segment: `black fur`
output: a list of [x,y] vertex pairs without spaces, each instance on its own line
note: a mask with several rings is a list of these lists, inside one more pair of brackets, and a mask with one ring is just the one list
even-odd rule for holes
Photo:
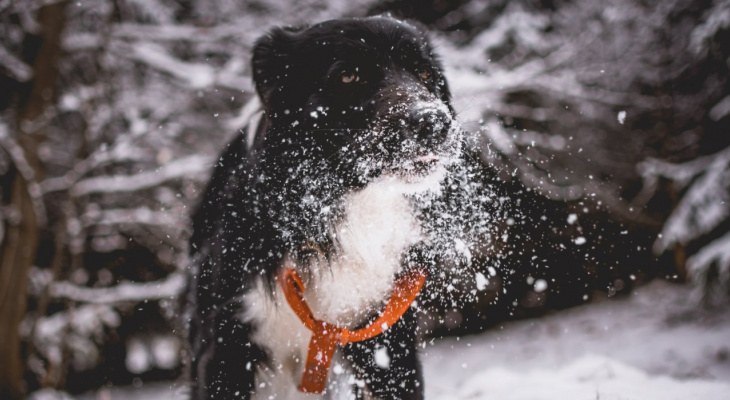
[[[449,91],[439,64],[424,33],[414,26],[385,17],[328,21],[311,27],[275,29],[255,43],[252,66],[256,88],[265,109],[254,142],[249,147],[243,134],[230,143],[219,159],[199,209],[194,218],[194,232],[191,242],[193,270],[188,300],[192,307],[190,334],[192,357],[192,399],[248,399],[255,390],[254,377],[257,365],[266,361],[266,353],[249,341],[249,333],[257,327],[240,323],[233,315],[241,312],[240,296],[249,286],[252,279],[264,275],[273,286],[273,277],[285,254],[298,255],[303,244],[312,241],[326,245],[330,240],[326,228],[338,214],[338,201],[345,192],[361,187],[380,174],[399,170],[404,159],[412,159],[424,150],[435,150],[443,143],[453,116]],[[372,393],[382,399],[422,399],[423,385],[415,347],[415,317],[411,310],[389,332],[371,340],[346,346],[343,350]],[[425,114],[410,105],[419,99],[439,99],[447,105],[447,110]],[[376,368],[369,361],[376,346],[387,346],[391,359],[391,369]],[[358,76],[358,82],[342,83],[342,74]],[[322,213],[323,207],[332,207],[332,213]]]

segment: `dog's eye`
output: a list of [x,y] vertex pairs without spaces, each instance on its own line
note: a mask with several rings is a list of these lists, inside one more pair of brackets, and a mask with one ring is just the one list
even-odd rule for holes
[[431,72],[426,68],[422,68],[424,69],[419,70],[418,74],[422,81],[428,81],[431,76]]
[[358,75],[353,72],[346,72],[342,74],[340,78],[342,83],[347,84],[360,81],[360,79],[359,75]]

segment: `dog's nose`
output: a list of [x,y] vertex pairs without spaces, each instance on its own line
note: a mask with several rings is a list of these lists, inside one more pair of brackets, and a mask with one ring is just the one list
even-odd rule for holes
[[429,141],[439,143],[445,139],[451,127],[452,120],[446,112],[436,109],[423,109],[412,112],[408,119],[408,123],[413,133],[414,139],[421,141]]

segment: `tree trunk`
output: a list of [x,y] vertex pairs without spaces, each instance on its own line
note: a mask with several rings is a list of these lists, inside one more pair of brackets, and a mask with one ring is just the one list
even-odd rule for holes
[[0,253],[0,399],[21,399],[24,395],[23,377],[25,364],[21,352],[21,340],[19,327],[26,312],[26,301],[29,269],[35,261],[38,241],[40,216],[33,197],[34,193],[30,188],[31,183],[39,181],[43,176],[43,165],[38,149],[46,137],[47,111],[53,102],[58,74],[58,64],[61,54],[61,36],[64,24],[66,3],[60,2],[39,8],[38,21],[41,27],[41,42],[33,61],[33,81],[18,114],[18,142],[23,151],[23,155],[32,173],[23,175],[16,169],[12,179],[9,208],[17,212],[18,220],[9,222]]

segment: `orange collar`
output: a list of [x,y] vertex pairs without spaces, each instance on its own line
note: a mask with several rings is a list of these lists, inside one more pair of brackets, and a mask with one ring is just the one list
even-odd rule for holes
[[294,269],[285,267],[281,271],[279,275],[279,284],[290,306],[301,321],[313,333],[308,349],[308,355],[299,390],[303,392],[321,394],[325,389],[327,377],[333,354],[337,344],[342,345],[353,342],[357,342],[372,338],[382,333],[398,321],[407,310],[415,299],[422,288],[426,278],[425,272],[419,269],[414,269],[397,279],[389,301],[381,315],[374,321],[365,327],[354,331],[315,318],[304,297],[305,286],[300,276]]

